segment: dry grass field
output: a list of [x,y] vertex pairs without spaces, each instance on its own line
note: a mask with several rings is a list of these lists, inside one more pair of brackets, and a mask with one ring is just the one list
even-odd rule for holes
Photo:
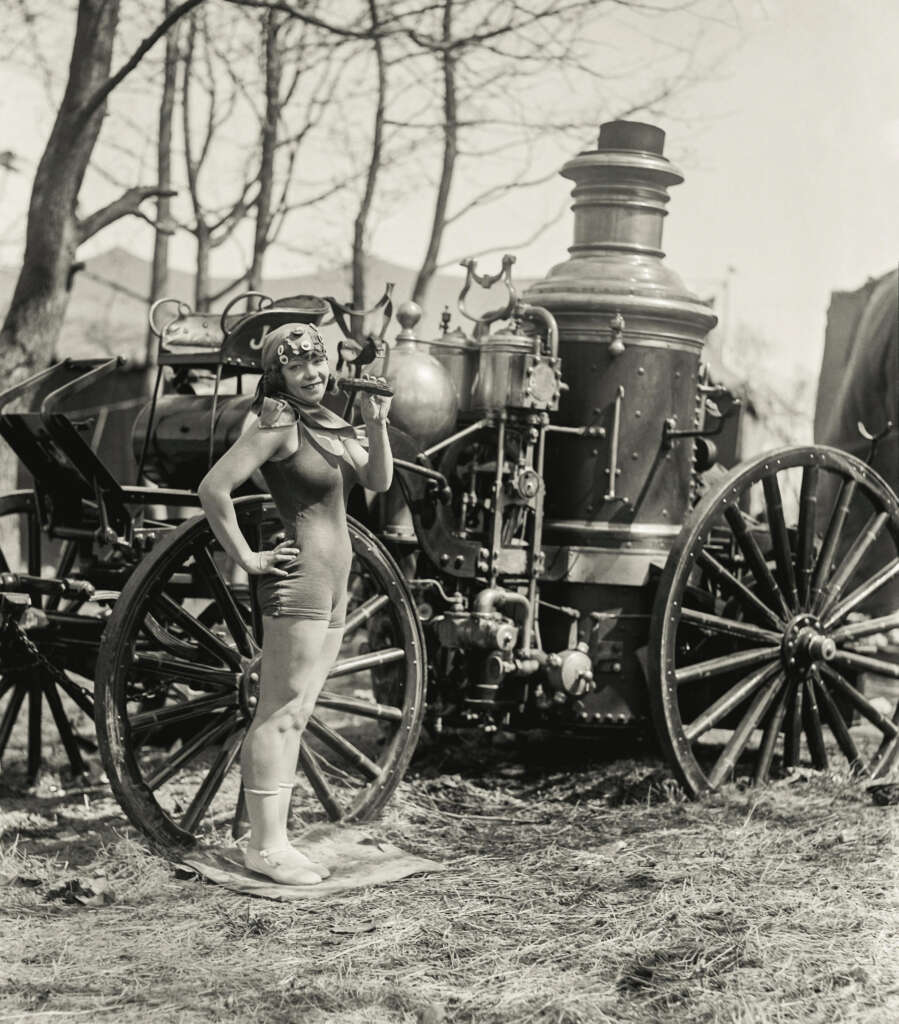
[[314,903],[278,903],[245,897],[199,881],[147,852],[122,817],[103,783],[69,788],[50,772],[34,793],[17,790],[16,750],[8,753],[0,821],[0,1021],[232,1022],[550,1024],[675,1022],[745,1024],[892,1024],[899,1019],[899,904],[896,808],[876,806],[862,785],[844,776],[801,771],[761,791],[730,786],[711,800],[688,803],[653,752],[575,747],[559,751],[544,743],[502,746],[469,739],[447,742],[424,753],[373,830],[407,849],[444,861],[449,870]]

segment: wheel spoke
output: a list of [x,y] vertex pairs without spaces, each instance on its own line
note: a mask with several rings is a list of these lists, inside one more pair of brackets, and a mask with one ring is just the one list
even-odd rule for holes
[[742,510],[734,505],[725,509],[725,516],[752,573],[772,608],[778,609],[783,616],[789,617],[790,610],[778,585],[771,572],[755,538],[749,530]]
[[821,596],[824,584],[832,569],[832,563],[837,551],[840,539],[850,505],[855,493],[857,485],[855,479],[849,478],[844,481],[836,501],[829,525],[816,564],[812,581],[809,602],[810,607],[816,607]]
[[849,641],[861,639],[876,633],[885,632],[899,627],[899,611],[887,615],[847,625],[831,633],[831,639],[838,644]]
[[871,547],[877,540],[889,519],[889,515],[886,511],[872,514],[865,527],[852,544],[843,561],[832,577],[827,582],[822,591],[820,608],[818,614],[822,619],[828,616],[846,584]]
[[819,667],[831,684],[838,690],[854,705],[858,712],[882,732],[886,736],[893,738],[899,731],[896,725],[875,708],[859,690],[850,683],[829,664],[823,664]]
[[11,733],[25,697],[27,686],[23,681],[18,680],[13,684],[14,688],[0,724],[0,757],[5,750]]
[[144,652],[134,656],[132,664],[134,672],[147,677],[180,682],[196,689],[219,691],[232,691],[237,688],[240,678],[238,673],[179,660],[156,652]]
[[404,649],[394,647],[375,652],[371,652],[337,661],[328,673],[327,678],[331,679],[382,666],[405,659],[406,655]]
[[746,714],[732,734],[709,776],[709,783],[716,789],[728,777],[749,741],[754,730],[772,702],[783,682],[783,674],[779,673],[755,697]]
[[14,679],[8,677],[0,680],[0,700],[12,689],[15,684]]
[[152,790],[157,789],[171,778],[186,764],[209,746],[219,741],[233,728],[234,717],[226,712],[207,725],[188,743],[183,746],[157,769],[145,783]]
[[83,759],[73,730],[53,681],[45,678],[44,685],[44,692],[52,715],[74,774],[80,774],[86,771],[87,767]]
[[761,601],[757,596],[709,553],[704,551],[699,554],[697,561],[718,583],[743,605],[747,611],[753,611],[759,616],[777,628],[784,626],[784,621]]
[[148,612],[145,617],[143,625],[146,632],[158,646],[170,654],[187,658],[194,658],[197,653],[196,645],[173,635],[160,621],[157,616]]
[[237,729],[225,742],[216,757],[210,769],[182,818],[181,825],[186,831],[194,833],[219,790],[226,774],[238,756],[243,738],[243,729]]
[[60,670],[53,675],[54,683],[67,694],[80,709],[94,721],[95,715],[95,706],[92,697],[77,684],[68,678],[64,670]]
[[778,700],[769,716],[768,721],[765,727],[754,773],[754,785],[761,785],[768,779],[778,737],[784,720],[790,689],[789,685],[782,685]]
[[[43,688],[40,678],[32,678],[29,687],[28,722],[27,776],[30,781],[35,781],[40,771],[41,761],[41,739]],[[39,675],[43,674],[39,669]]]
[[232,820],[232,838],[239,839],[248,834],[251,829],[244,786],[241,782],[234,816]]
[[248,586],[253,635],[257,642],[261,646],[264,636],[264,628],[262,611],[258,597],[258,578],[252,577]]
[[804,466],[800,491],[796,560],[797,572],[797,585],[801,607],[806,607],[808,603],[814,553],[814,543],[817,513],[817,494],[819,470],[816,465]]
[[798,597],[793,562],[793,555],[785,522],[781,493],[776,476],[772,475],[764,477],[763,486],[773,549],[778,570],[780,588],[791,608],[795,609],[798,605]]
[[164,725],[170,726],[179,724],[224,708],[237,708],[237,694],[226,694],[224,695],[185,701],[177,704],[155,709],[139,712],[128,719],[132,735]]
[[681,620],[690,622],[704,628],[727,634],[731,636],[749,638],[768,645],[779,643],[781,639],[781,635],[746,622],[735,620],[688,608],[684,608],[681,614]]
[[899,680],[899,664],[844,650],[838,650],[832,660],[836,664],[893,678]]
[[346,712],[363,717],[380,720],[400,722],[404,714],[400,708],[371,702],[353,697],[338,695],[323,690],[319,695],[316,706],[333,710]]
[[300,764],[314,792],[332,821],[341,821],[345,813],[330,791],[320,766],[318,757],[305,743],[301,743],[299,754]]
[[675,670],[675,679],[678,686],[699,679],[704,679],[738,669],[762,663],[771,662],[779,656],[780,647],[765,647],[737,653],[726,655],[684,667]]
[[[253,636],[258,644],[262,643],[264,631],[262,610],[258,598],[258,585],[261,579],[257,576],[248,576],[248,594],[252,625]],[[264,546],[262,524],[258,521],[253,521],[248,530],[248,541],[255,550],[261,550]],[[284,536],[282,532],[279,536]]]
[[804,685],[803,724],[813,765],[816,769],[826,770],[828,766],[828,760],[821,725],[821,718],[812,679],[806,679]]
[[162,592],[155,602],[158,607],[165,610],[168,617],[175,622],[205,650],[231,667],[239,670],[241,663],[240,654],[188,612],[168,595]]
[[207,549],[203,547],[196,551],[194,555],[197,567],[209,586],[240,653],[250,658],[255,652],[255,644],[235,598]]
[[692,742],[715,725],[728,714],[735,709],[778,670],[778,665],[774,664],[758,670],[742,679],[714,702],[711,706],[684,729],[685,738]]
[[386,594],[376,594],[368,599],[352,611],[347,617],[343,636],[348,636],[367,621],[390,601]]
[[812,669],[815,683],[819,706],[824,719],[851,768],[861,767],[862,763],[858,750],[852,738],[848,727],[841,713],[816,669]]
[[[899,752],[899,733],[891,739],[883,744],[871,762],[869,772],[872,777],[878,777],[891,771],[893,765]],[[894,722],[899,721],[899,708],[894,716]]]
[[791,692],[784,741],[784,768],[798,766],[802,728],[802,716],[803,688],[798,680],[794,680],[791,686]]
[[313,715],[309,720],[307,728],[311,734],[324,743],[356,769],[370,782],[379,779],[382,773],[380,767],[369,759],[365,754],[342,736]]
[[824,623],[824,628],[828,629],[846,617],[849,613],[875,593],[879,589],[899,574],[899,558],[894,559],[868,580],[853,591],[831,610]]

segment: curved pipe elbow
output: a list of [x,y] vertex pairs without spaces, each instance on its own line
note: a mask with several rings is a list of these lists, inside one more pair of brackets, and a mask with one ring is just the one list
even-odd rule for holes
[[[519,303],[516,309],[517,315],[541,322],[545,328],[548,347],[550,356],[555,360],[558,356],[558,327],[555,317],[546,308],[523,303]],[[536,355],[540,354],[538,338]]]
[[530,601],[525,595],[502,588],[495,587],[482,590],[476,596],[473,603],[473,609],[476,613],[483,614],[493,613],[501,606],[510,606],[521,611],[520,620],[523,625],[526,621],[530,611]]

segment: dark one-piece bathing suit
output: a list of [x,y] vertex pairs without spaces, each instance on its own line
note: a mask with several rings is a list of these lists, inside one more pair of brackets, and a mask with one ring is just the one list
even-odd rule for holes
[[[288,576],[265,574],[258,577],[258,597],[263,615],[329,621],[329,628],[343,627],[345,620],[348,582],[352,553],[345,508],[345,490],[354,480],[354,469],[345,454],[335,454],[323,447],[298,418],[299,446],[295,453],[283,459],[266,461],[261,471],[278,510],[288,539],[294,539],[300,555],[292,561],[279,563]],[[265,419],[266,409],[260,418],[262,427],[274,426]],[[287,421],[279,418],[278,426]],[[289,409],[280,415],[291,415]]]

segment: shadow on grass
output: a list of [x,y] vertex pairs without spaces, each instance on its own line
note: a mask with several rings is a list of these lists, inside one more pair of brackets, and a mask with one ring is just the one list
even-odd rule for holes
[[517,735],[506,733],[487,735],[472,730],[427,738],[419,748],[408,776],[431,789],[454,777],[477,789],[500,791],[520,799],[576,804],[595,802],[608,806],[683,801],[684,794],[660,756],[653,737],[637,730],[608,730],[588,736],[535,732]]

